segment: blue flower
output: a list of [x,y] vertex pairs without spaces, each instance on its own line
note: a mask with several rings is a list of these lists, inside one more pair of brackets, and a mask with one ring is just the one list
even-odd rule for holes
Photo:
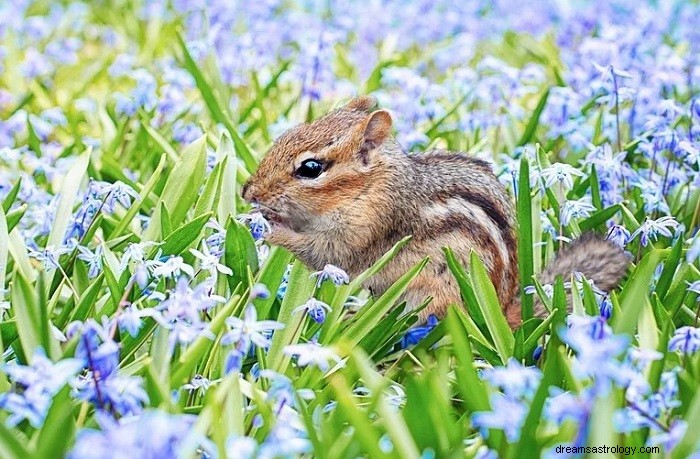
[[329,279],[337,286],[349,283],[350,280],[348,274],[343,270],[335,266],[330,264],[326,264],[322,270],[311,274],[311,277],[317,277],[317,286],[320,286],[324,280]]
[[676,330],[673,336],[669,341],[668,348],[671,351],[679,351],[684,354],[695,354],[700,348],[700,329],[689,326],[682,326]]
[[0,370],[6,374],[13,385],[11,390],[0,395],[0,407],[10,413],[6,420],[6,424],[11,427],[16,425],[25,419],[35,428],[40,427],[43,423],[54,396],[77,372],[83,368],[82,360],[70,358],[61,360],[55,363],[47,358],[43,349],[39,347],[32,356],[30,365],[20,365],[14,362],[0,366]]
[[325,322],[326,317],[326,313],[331,311],[330,306],[325,303],[314,298],[311,298],[304,304],[294,309],[293,312],[295,314],[302,311],[306,312],[315,322],[320,324]]
[[630,239],[630,232],[625,228],[622,225],[612,224],[607,234],[606,239],[617,246],[624,249],[624,248]]
[[406,331],[400,342],[400,347],[404,349],[417,344],[429,334],[437,325],[439,321],[435,315],[431,314],[424,325],[416,326]]
[[103,249],[101,245],[97,245],[94,252],[90,251],[87,247],[82,246],[78,246],[78,251],[80,252],[78,256],[79,259],[85,261],[88,265],[88,276],[91,278],[97,277],[102,270]]
[[570,200],[572,201],[567,201],[561,206],[560,215],[560,222],[563,226],[567,226],[575,218],[577,219],[590,217],[591,213],[597,210],[592,204],[583,200]]
[[672,216],[665,216],[658,219],[654,220],[647,217],[642,225],[631,235],[630,240],[640,236],[640,242],[645,248],[648,244],[650,239],[656,240],[659,234],[666,237],[673,237],[672,229],[676,229],[679,224]]
[[618,336],[614,335],[603,317],[569,316],[570,327],[559,332],[563,341],[576,351],[577,357],[574,362],[573,369],[575,375],[580,378],[593,378],[597,388],[604,393],[608,390],[609,384],[614,382],[624,387],[629,382],[630,374],[617,359],[628,348],[629,340],[626,335]]
[[119,421],[115,421],[103,416],[97,416],[101,430],[89,429],[82,429],[77,435],[76,443],[68,456],[71,459],[88,459],[98,457],[132,457],[165,458],[177,457],[184,449],[212,451],[210,443],[192,428],[196,419],[195,415],[173,415],[161,411],[149,410],[136,417],[125,418]]
[[238,220],[248,223],[252,235],[255,240],[261,239],[267,234],[271,231],[270,225],[264,217],[260,212],[253,212],[249,214],[242,214],[237,217]]
[[507,396],[513,399],[531,399],[538,387],[542,376],[541,371],[535,367],[526,367],[521,364],[515,359],[510,359],[506,365],[507,366],[488,368],[482,371],[482,378],[493,386],[499,388]]
[[509,397],[499,393],[495,393],[490,397],[491,405],[491,411],[473,413],[471,417],[472,423],[474,427],[480,429],[482,436],[487,437],[489,429],[496,429],[501,430],[505,433],[506,437],[509,442],[516,442],[519,438],[522,425],[528,410],[528,406],[523,402]]

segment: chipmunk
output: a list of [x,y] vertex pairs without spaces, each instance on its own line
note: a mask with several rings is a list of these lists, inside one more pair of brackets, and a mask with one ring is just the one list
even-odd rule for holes
[[[432,261],[408,286],[403,297],[409,308],[417,307],[429,296],[433,300],[418,316],[423,322],[431,313],[443,318],[449,305],[462,303],[459,289],[444,257],[443,247],[450,246],[462,264],[468,267],[471,249],[475,250],[486,266],[509,324],[515,328],[521,321],[515,212],[511,198],[487,162],[467,155],[438,150],[408,156],[392,135],[392,118],[387,110],[374,110],[377,102],[373,96],[361,96],[311,123],[297,126],[287,131],[276,140],[254,173],[242,188],[242,198],[256,205],[271,226],[268,242],[287,248],[311,268],[320,271],[327,263],[342,268],[352,277],[366,270],[402,238],[412,234],[412,239],[385,268],[366,283],[372,295],[382,295],[401,275],[428,255]],[[567,275],[579,271],[603,290],[613,289],[625,274],[629,263],[622,250],[599,237],[585,236],[560,252],[539,278],[544,283],[553,282],[557,274]],[[538,303],[538,315],[544,313],[542,304]]]

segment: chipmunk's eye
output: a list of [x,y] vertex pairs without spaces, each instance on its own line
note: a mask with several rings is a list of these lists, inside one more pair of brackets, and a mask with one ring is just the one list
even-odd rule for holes
[[296,169],[295,174],[296,176],[301,178],[312,179],[319,177],[324,170],[324,163],[318,160],[312,159],[307,159]]

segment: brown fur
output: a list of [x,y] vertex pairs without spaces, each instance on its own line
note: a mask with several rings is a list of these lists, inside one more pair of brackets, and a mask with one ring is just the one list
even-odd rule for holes
[[[554,259],[549,263],[537,278],[543,284],[553,284],[559,274],[563,277],[563,281],[570,281],[570,275],[575,272],[583,274],[586,279],[593,281],[596,287],[606,292],[616,288],[624,276],[630,263],[628,258],[623,251],[594,233],[585,233],[570,245],[557,253]],[[545,313],[545,308],[542,302],[536,296],[535,307],[535,312],[539,317]]]
[[[514,211],[511,199],[486,162],[468,156],[442,151],[435,151],[415,156],[405,154],[391,135],[391,116],[384,110],[370,112],[377,102],[373,97],[358,98],[312,123],[298,126],[286,132],[274,144],[242,191],[245,200],[257,203],[272,225],[269,242],[288,248],[313,269],[322,269],[326,263],[343,268],[350,276],[356,276],[369,267],[403,237],[411,234],[414,238],[383,270],[368,281],[366,286],[376,295],[382,294],[403,274],[427,255],[433,260],[409,286],[403,298],[410,307],[416,307],[428,296],[434,297],[431,303],[420,315],[423,320],[431,313],[442,317],[450,304],[461,304],[460,292],[451,273],[446,267],[442,248],[449,245],[463,265],[468,266],[471,249],[479,254],[489,272],[509,322],[514,328],[520,321],[519,286]],[[317,179],[301,179],[294,173],[302,162],[309,159],[323,161],[327,166]],[[576,267],[574,261],[581,261],[567,252],[567,256],[555,262],[545,274]],[[619,279],[619,262],[608,275],[612,281],[597,284],[613,287]],[[587,242],[585,248],[593,247],[594,242]],[[595,250],[606,251],[598,243]]]

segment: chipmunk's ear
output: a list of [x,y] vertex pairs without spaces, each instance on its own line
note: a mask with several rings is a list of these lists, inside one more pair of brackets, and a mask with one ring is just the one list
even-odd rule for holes
[[359,111],[368,113],[377,106],[377,100],[374,96],[368,95],[357,97],[346,104],[342,109],[348,110]]
[[365,123],[363,138],[363,142],[360,149],[360,156],[364,164],[367,165],[369,161],[369,152],[373,150],[384,142],[391,135],[392,127],[392,118],[388,111],[384,110],[378,110],[371,113],[368,117]]

